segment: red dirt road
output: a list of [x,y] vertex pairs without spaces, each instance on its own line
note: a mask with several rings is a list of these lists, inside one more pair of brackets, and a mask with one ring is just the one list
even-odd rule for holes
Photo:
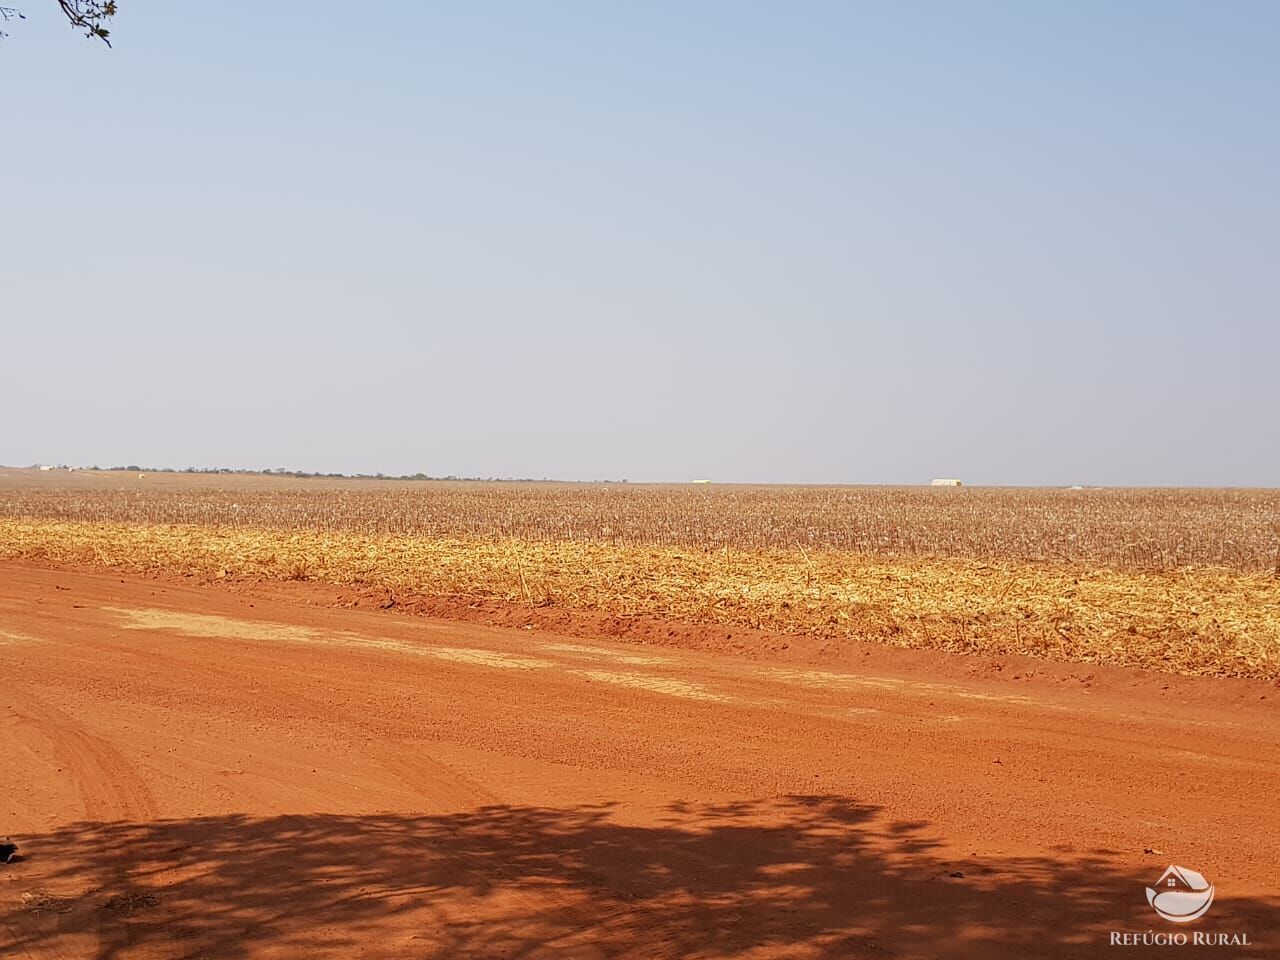
[[[1273,685],[1171,679],[1112,671],[1101,684],[966,677],[948,657],[870,658],[874,670],[748,650],[737,655],[339,609],[113,576],[0,566],[0,759],[4,772],[0,827],[20,844],[22,860],[0,868],[0,956],[51,958],[798,958],[1119,957],[1158,949],[1111,945],[1112,933],[1246,935],[1251,946],[1176,949],[1173,956],[1277,956],[1280,913],[1280,691]],[[1143,893],[1172,862],[1199,871],[1215,884],[1215,901],[1204,918],[1182,926],[1158,918]]]

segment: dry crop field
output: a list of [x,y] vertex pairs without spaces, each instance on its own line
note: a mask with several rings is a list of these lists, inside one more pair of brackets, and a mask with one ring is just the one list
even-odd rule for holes
[[299,580],[384,589],[408,596],[468,598],[838,638],[872,638],[894,645],[1137,666],[1187,674],[1280,678],[1280,490],[1014,489],[422,482],[0,469],[0,557],[227,579]]

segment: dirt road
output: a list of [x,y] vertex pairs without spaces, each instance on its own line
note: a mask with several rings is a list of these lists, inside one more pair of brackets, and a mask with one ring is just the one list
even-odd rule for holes
[[[1178,947],[1172,956],[1276,956],[1280,915],[1280,691],[1272,686],[1108,673],[1106,682],[965,675],[943,656],[864,669],[746,650],[736,655],[342,609],[140,579],[3,566],[0,570],[0,760],[4,773],[0,828],[20,844],[22,860],[0,868],[0,956],[52,958],[593,958],[1098,957],[1146,954],[1158,947],[1112,946],[1113,934],[1230,934],[1250,946]],[[1162,921],[1144,894],[1172,862],[1201,872],[1216,886],[1212,909],[1191,925]]]

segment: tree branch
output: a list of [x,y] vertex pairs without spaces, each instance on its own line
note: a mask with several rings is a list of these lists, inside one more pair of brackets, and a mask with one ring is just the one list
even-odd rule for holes
[[[5,23],[17,19],[25,19],[25,16],[16,8],[5,6],[0,6],[0,23]],[[0,38],[8,37],[8,34],[0,29]]]
[[117,12],[116,0],[57,0],[60,7],[73,27],[84,29],[87,37],[96,37],[110,46],[109,33],[106,24]]
[[[73,28],[83,29],[87,37],[100,39],[110,47],[108,23],[117,13],[117,0],[57,0],[59,6]],[[24,15],[18,8],[7,6],[0,6],[0,23],[6,23],[16,19],[25,19]],[[0,39],[8,35],[0,29]]]

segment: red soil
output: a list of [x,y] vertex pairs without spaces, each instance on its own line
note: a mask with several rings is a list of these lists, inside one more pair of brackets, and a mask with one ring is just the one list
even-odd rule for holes
[[[4,772],[0,833],[12,833],[23,859],[0,867],[0,956],[145,958],[762,957],[1109,957],[1111,933],[1244,933],[1253,946],[1203,951],[1216,956],[1274,956],[1280,908],[1273,871],[1280,858],[1280,690],[1271,684],[1193,679],[1027,661],[971,658],[508,607],[357,595],[305,584],[201,585],[0,565],[0,759]],[[1205,918],[1184,927],[1159,919],[1143,892],[1171,862],[1199,871],[1216,884],[1216,900]]]

